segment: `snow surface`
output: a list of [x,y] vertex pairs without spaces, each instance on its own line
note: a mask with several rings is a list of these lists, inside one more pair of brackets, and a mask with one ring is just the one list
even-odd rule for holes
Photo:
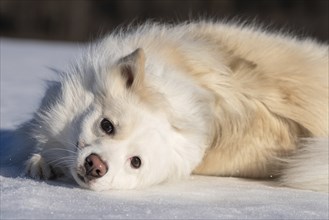
[[[36,181],[22,176],[22,166],[6,164],[1,166],[0,173],[1,198],[0,209],[0,219],[328,219],[328,194],[324,193],[276,187],[266,182],[255,181],[232,178],[227,178],[196,176],[177,182],[169,183],[140,190],[97,192],[82,189],[73,183],[57,181]],[[12,131],[16,126],[30,118],[32,113],[37,107],[44,90],[45,80],[57,78],[49,68],[53,67],[64,70],[69,60],[74,59],[82,45],[49,42],[18,40],[1,38],[1,126],[0,126],[2,157],[6,154],[4,146],[10,141]]]

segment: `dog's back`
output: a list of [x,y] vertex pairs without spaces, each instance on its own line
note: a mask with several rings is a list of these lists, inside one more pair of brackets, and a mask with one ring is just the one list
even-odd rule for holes
[[[328,190],[328,46],[319,44],[311,40],[299,40],[287,36],[270,34],[254,28],[243,28],[236,26],[201,23],[190,27],[191,35],[199,41],[199,45],[208,44],[193,61],[192,54],[187,54],[185,65],[195,70],[200,70],[203,65],[208,68],[201,73],[197,71],[192,75],[202,85],[217,95],[217,101],[214,107],[216,116],[215,122],[212,127],[214,135],[212,145],[208,150],[203,161],[196,169],[194,173],[212,175],[237,176],[257,178],[273,178],[281,175],[280,183],[294,187],[323,190]],[[228,69],[222,68],[223,62]]]

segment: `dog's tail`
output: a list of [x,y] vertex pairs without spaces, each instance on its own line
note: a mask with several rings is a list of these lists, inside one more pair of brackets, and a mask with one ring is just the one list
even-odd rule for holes
[[309,139],[305,139],[301,142],[301,146],[297,151],[295,155],[288,159],[286,162],[287,163],[283,171],[282,175],[280,179],[280,184],[285,186],[302,189],[307,189],[317,191],[323,191],[328,192],[328,172],[329,168],[328,161],[328,147],[329,142],[328,138],[311,138]]

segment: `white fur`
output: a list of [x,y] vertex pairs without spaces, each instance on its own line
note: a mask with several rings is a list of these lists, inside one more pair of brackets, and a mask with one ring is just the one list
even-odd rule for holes
[[[23,147],[34,147],[36,154],[27,162],[27,172],[33,177],[51,178],[51,174],[71,177],[82,186],[95,190],[119,189],[145,187],[175,178],[184,178],[192,173],[206,175],[233,176],[256,178],[271,177],[280,173],[279,183],[293,187],[324,191],[328,190],[328,147],[328,47],[307,39],[299,40],[283,35],[267,33],[254,27],[208,22],[195,22],[175,26],[152,24],[143,25],[137,28],[112,34],[93,44],[77,63],[66,73],[62,74],[60,82],[50,86],[34,118],[19,129],[29,131],[29,137],[35,141]],[[84,182],[78,177],[77,172],[83,172],[84,159],[92,153],[97,154],[108,164],[109,170],[103,177]],[[106,135],[99,126],[102,117],[113,121],[116,131],[114,135]],[[132,156],[141,156],[142,167],[136,170],[129,165]],[[302,136],[310,139],[303,148],[299,145]],[[124,66],[130,69],[125,73]]]
[[307,189],[324,191],[328,191],[328,168],[329,164],[328,155],[329,155],[328,148],[328,139],[312,139],[310,140],[305,140],[299,151],[291,158],[287,161],[287,165],[280,180],[281,184],[287,186],[303,189]]

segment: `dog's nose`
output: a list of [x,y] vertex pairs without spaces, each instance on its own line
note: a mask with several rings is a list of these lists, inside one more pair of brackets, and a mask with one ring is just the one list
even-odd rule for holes
[[102,160],[99,155],[95,154],[91,154],[87,157],[86,157],[84,165],[86,172],[86,177],[90,179],[99,178],[103,176],[107,173],[108,169],[108,168],[107,164],[103,161]]

